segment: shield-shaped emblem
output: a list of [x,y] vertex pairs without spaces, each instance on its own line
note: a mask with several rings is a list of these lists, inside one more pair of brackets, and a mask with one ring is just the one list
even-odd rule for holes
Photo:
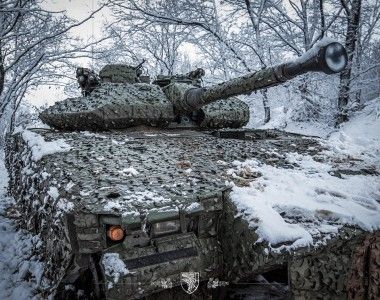
[[199,285],[199,272],[182,272],[181,275],[181,286],[182,288],[186,293],[191,294],[195,292],[198,289]]

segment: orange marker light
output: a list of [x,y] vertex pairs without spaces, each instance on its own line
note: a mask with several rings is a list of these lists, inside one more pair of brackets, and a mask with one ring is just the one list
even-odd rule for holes
[[110,227],[109,228],[107,231],[107,235],[110,240],[115,241],[119,241],[123,239],[124,237],[124,232],[121,226],[115,225],[114,225]]

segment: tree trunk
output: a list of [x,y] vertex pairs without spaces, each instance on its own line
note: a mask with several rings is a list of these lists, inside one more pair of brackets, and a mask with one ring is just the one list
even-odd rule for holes
[[265,89],[261,91],[263,98],[263,104],[265,116],[264,119],[264,124],[268,123],[269,122],[271,118],[271,113],[268,98],[267,93],[267,89]]
[[301,94],[301,99],[303,103],[307,103],[305,102],[308,101],[308,94],[309,94],[308,90],[308,86],[307,77],[306,79],[305,77],[301,79],[301,84],[299,86],[299,90]]
[[1,40],[0,43],[0,96],[1,96],[4,89],[5,77],[5,72],[3,58],[1,48]]
[[[264,60],[264,56],[261,37],[260,24],[260,14],[258,14],[256,22],[255,19],[254,14],[252,8],[251,0],[245,0],[245,5],[253,27],[255,31],[255,32],[257,47],[256,55],[257,55],[260,61],[260,64],[262,69],[266,68],[266,64]],[[264,124],[268,123],[270,121],[271,117],[271,110],[269,104],[267,93],[267,89],[263,89],[261,93],[263,97],[264,119]],[[261,5],[263,5],[262,2]]]
[[357,40],[358,36],[360,17],[361,8],[362,0],[352,0],[351,8],[348,12],[347,19],[347,31],[345,45],[347,52],[348,57],[348,61],[346,69],[340,73],[340,84],[339,89],[338,104],[339,114],[337,120],[337,125],[348,120],[347,109],[347,105],[350,99],[350,85],[353,59],[356,47]]

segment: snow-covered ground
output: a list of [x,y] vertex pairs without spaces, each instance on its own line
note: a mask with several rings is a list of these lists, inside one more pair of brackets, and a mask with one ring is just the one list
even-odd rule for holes
[[[246,217],[252,221],[260,237],[274,245],[279,243],[293,241],[287,248],[292,248],[313,243],[313,237],[323,233],[334,234],[342,224],[355,224],[366,230],[380,229],[380,177],[373,175],[344,175],[340,178],[330,175],[333,160],[350,156],[362,160],[363,164],[373,166],[380,173],[380,98],[367,103],[366,107],[351,118],[350,122],[344,125],[338,130],[331,132],[323,130],[327,139],[323,141],[329,149],[322,154],[327,160],[322,162],[315,161],[312,157],[293,153],[287,154],[287,160],[299,164],[295,169],[283,169],[263,164],[253,158],[243,162],[235,162],[231,172],[238,172],[244,168],[251,168],[264,174],[248,187],[234,187],[232,196],[236,203],[248,213]],[[6,196],[6,190],[8,178],[4,165],[3,152],[0,153],[0,299],[28,299],[35,298],[41,285],[43,265],[33,254],[32,250],[40,244],[38,236],[33,236],[25,231],[17,229],[13,221],[5,213],[14,200]],[[303,212],[305,217],[315,221],[313,228],[288,223],[283,214],[284,210],[287,214]],[[50,152],[36,146],[35,150],[36,160]],[[63,151],[68,147],[62,142],[54,151]],[[134,169],[125,170],[126,176],[134,176]],[[26,131],[24,138],[35,138]],[[118,267],[117,271],[123,273],[128,271]],[[310,126],[305,126],[309,133],[313,130]],[[110,275],[115,276],[115,270],[109,270]],[[292,126],[302,132],[294,123]],[[114,261],[116,257],[108,257]]]
[[378,171],[380,170],[380,97],[373,100],[368,102],[367,102],[365,107],[352,117],[350,121],[342,126],[339,131],[332,132],[329,136],[328,142],[333,147],[335,152],[353,156],[361,159],[376,166]]

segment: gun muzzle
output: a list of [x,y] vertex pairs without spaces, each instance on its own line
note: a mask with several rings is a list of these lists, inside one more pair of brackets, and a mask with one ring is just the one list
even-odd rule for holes
[[283,66],[283,72],[285,76],[289,79],[308,72],[323,72],[326,74],[331,74],[338,73],[344,70],[347,64],[348,59],[347,54],[345,49],[339,42],[333,42],[321,48],[316,52],[312,49],[299,58],[292,62],[286,63]]

